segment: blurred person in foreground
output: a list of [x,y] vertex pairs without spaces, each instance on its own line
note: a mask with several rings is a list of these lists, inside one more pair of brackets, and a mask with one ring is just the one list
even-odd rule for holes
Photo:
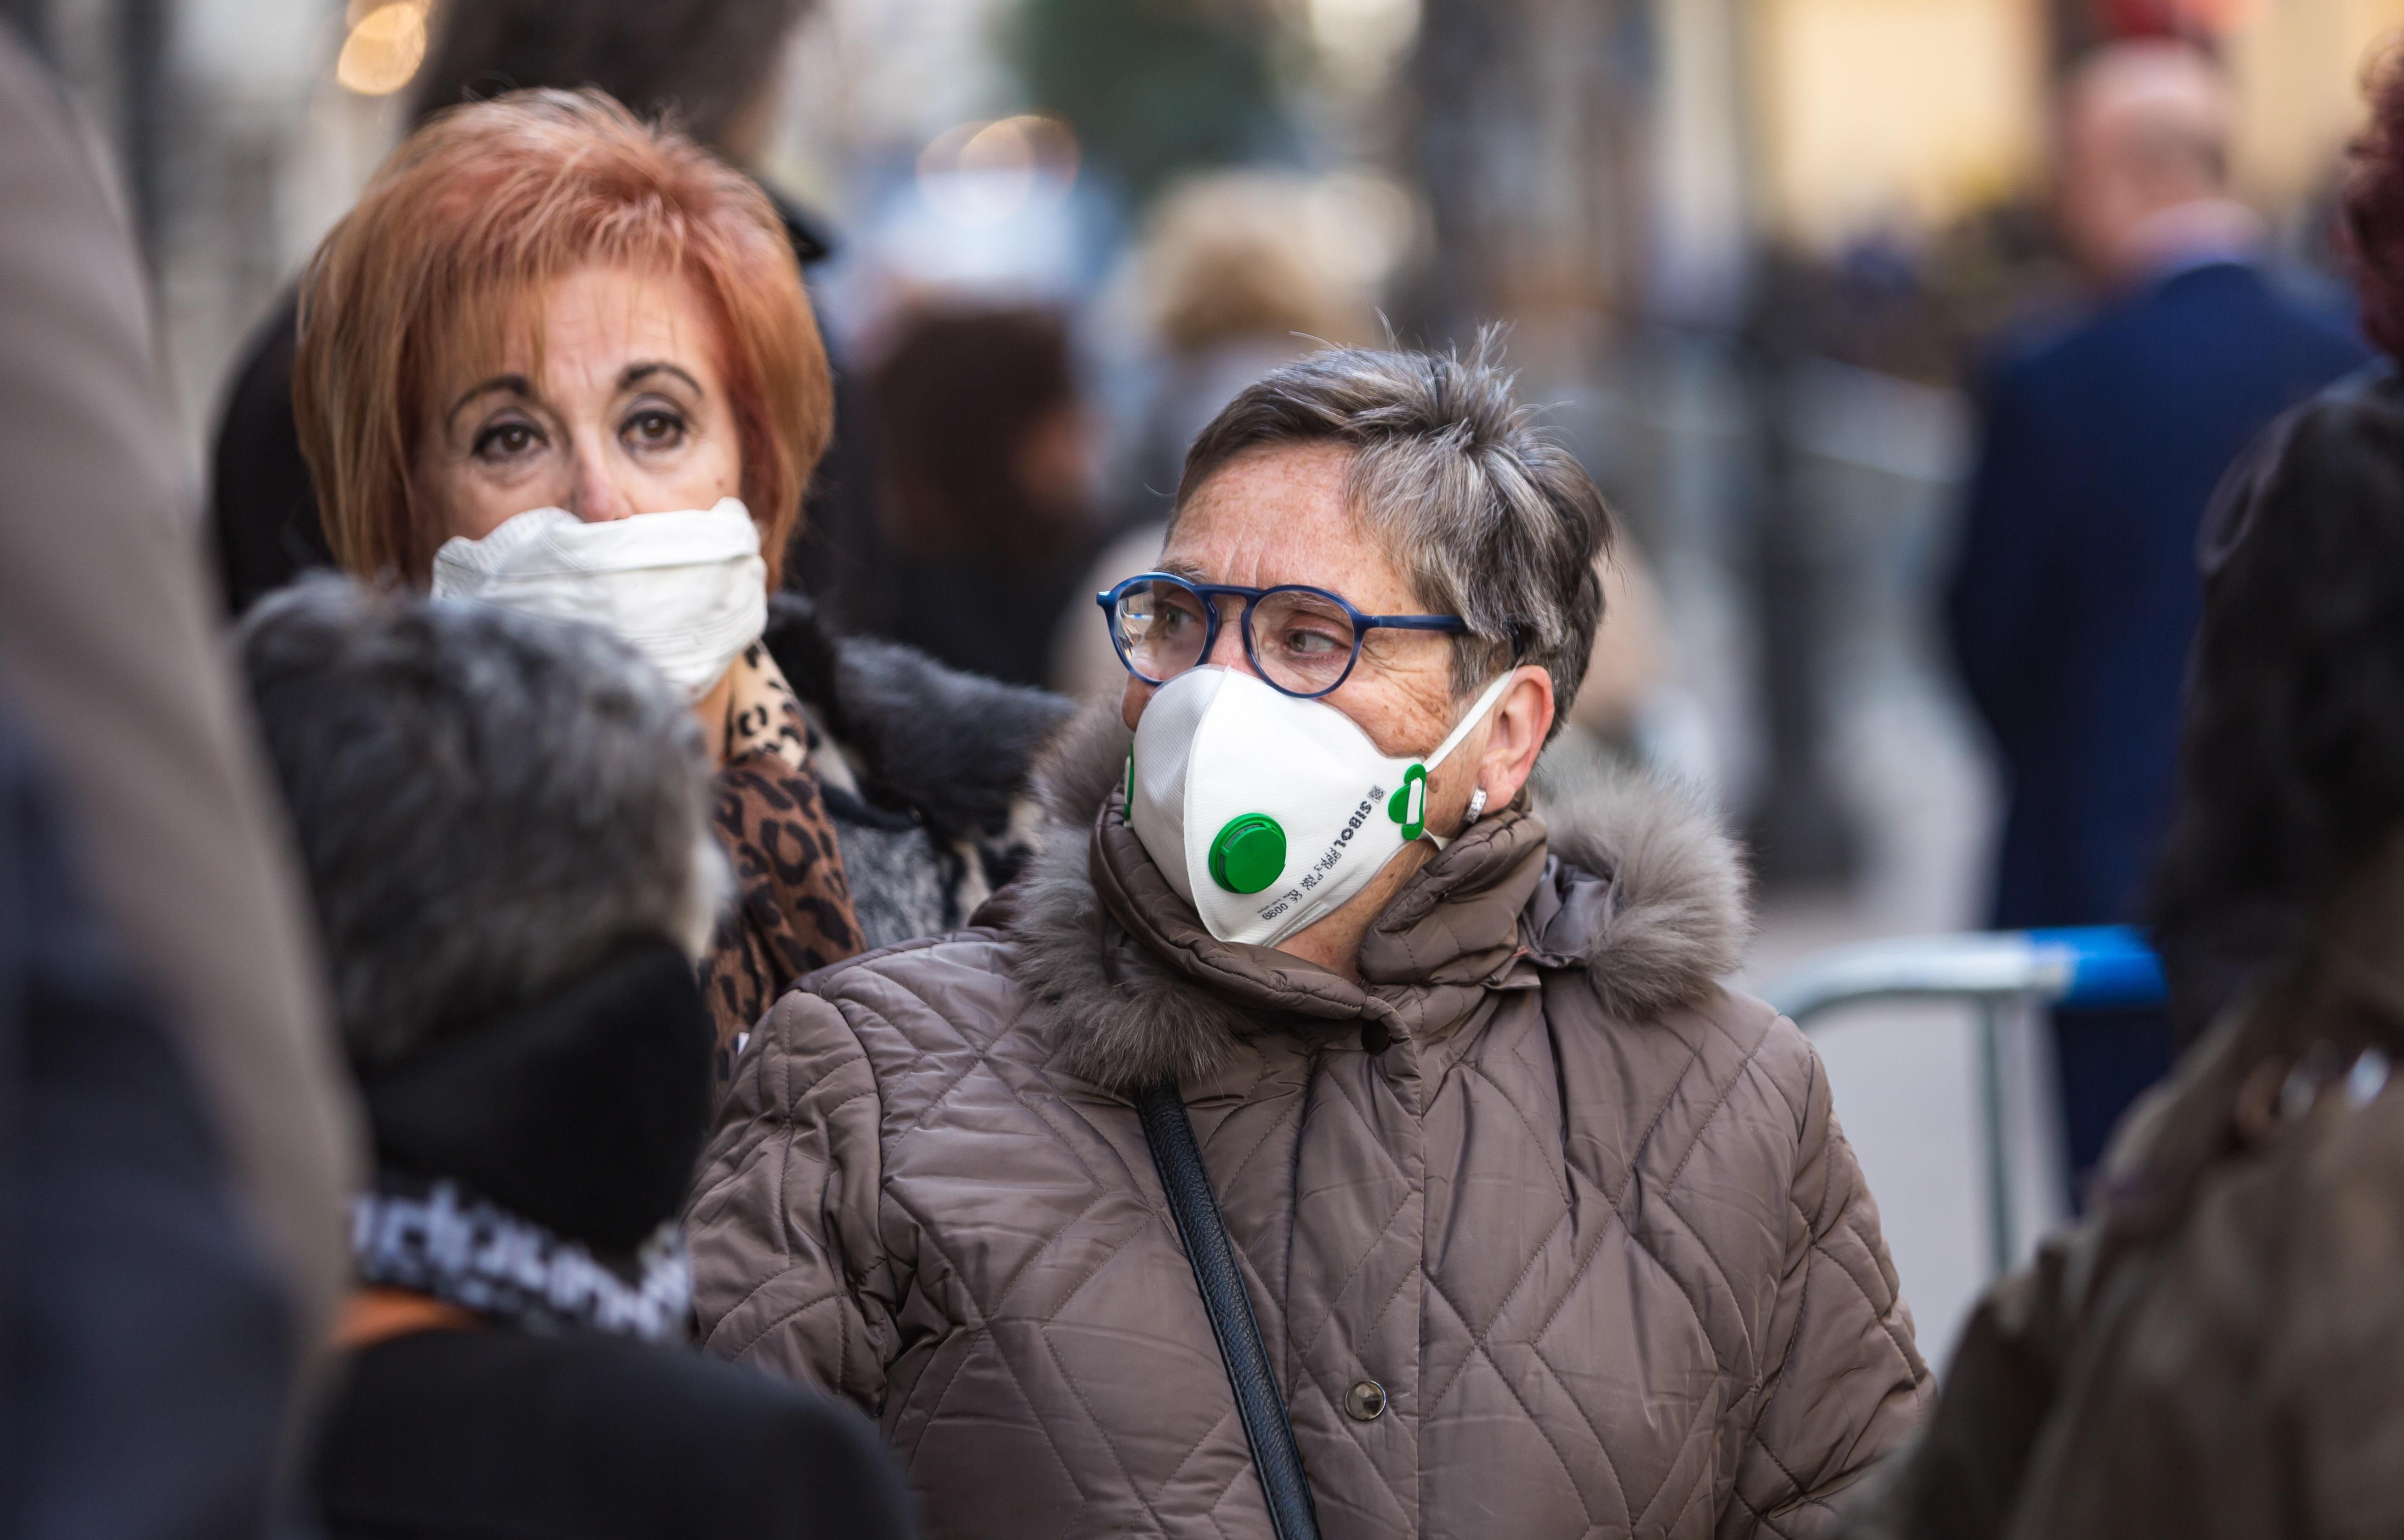
[[[2360,363],[2367,354],[2339,325],[2280,295],[2257,265],[2262,224],[2226,192],[2232,99],[2218,64],[2184,43],[2114,45],[2074,73],[2060,102],[2056,193],[2062,237],[2101,294],[2093,311],[2076,324],[2006,351],[1982,383],[1987,424],[1949,601],[1952,638],[1964,674],[2001,753],[2009,797],[1992,923],[2005,930],[2133,921],[2145,874],[2159,848],[2173,790],[2180,690],[2201,598],[2191,552],[2210,491],[2242,448],[2276,414]],[[2122,1110],[2169,1067],[2175,1046],[2160,1011],[2059,1013],[2054,1023],[2070,1177],[2077,1193]]]
[[1075,596],[1094,546],[1091,427],[1078,391],[1066,320],[1055,312],[1032,308],[927,308],[905,318],[870,381],[878,419],[890,579],[899,597],[889,634],[951,666],[1022,686],[1043,686],[1055,623]]
[[342,1201],[358,1166],[356,1115],[324,1031],[327,1010],[304,901],[247,717],[211,624],[192,482],[156,365],[146,275],[90,123],[77,120],[66,88],[0,22],[0,1533],[32,1536],[256,1534],[268,1521],[279,1432],[343,1283]]
[[[665,117],[738,169],[755,165],[770,146],[787,41],[809,10],[810,0],[458,0],[436,7],[429,49],[412,85],[408,117],[413,130],[448,108],[524,88],[598,89],[647,118]],[[287,290],[255,336],[231,382],[214,449],[210,523],[225,606],[234,616],[303,570],[334,566],[335,557],[296,437],[292,401],[298,309]],[[832,618],[848,630],[882,617],[870,598],[881,573],[863,399],[856,381],[836,369],[834,439],[806,490],[807,516],[787,558],[790,578],[801,590],[824,596]],[[806,268],[830,256],[833,239],[816,218],[762,184],[799,261]]]
[[709,1121],[713,1031],[692,975],[728,878],[710,834],[708,762],[683,693],[603,631],[491,608],[376,595],[326,576],[263,602],[242,627],[240,651],[314,889],[347,1053],[378,1151],[373,1186],[353,1201],[352,1251],[358,1283],[335,1334],[342,1371],[311,1459],[310,1496],[330,1536],[817,1536],[898,1540],[907,1530],[901,1483],[867,1424],[828,1402],[692,1353],[686,1341],[691,1272],[676,1221]]
[[[2154,904],[2173,978],[2193,986],[2200,963],[2241,964],[2232,1002],[2124,1123],[2100,1172],[2088,1219],[1990,1293],[1970,1319],[1926,1432],[1865,1491],[1849,1533],[1863,1537],[2047,1540],[2404,1534],[2404,385],[2384,369],[2340,386],[2280,422],[2222,490],[2201,539],[2206,594],[2182,741],[2179,796]],[[2378,153],[2380,258],[2404,275],[2404,162],[2396,158],[2404,96],[2389,88]],[[2404,285],[2380,276],[2372,333],[2386,347],[2404,345]]]
[[1195,443],[1159,573],[1120,586],[1107,610],[1127,671],[1123,701],[1090,714],[1052,768],[1045,852],[985,929],[824,972],[773,1010],[727,1099],[690,1217],[706,1347],[831,1389],[881,1418],[939,1535],[1266,1536],[1270,1522],[1205,1303],[1167,1212],[1135,1102],[1187,1104],[1325,1534],[1818,1534],[1833,1495],[1906,1435],[1930,1388],[1875,1214],[1810,1045],[1770,1008],[1723,989],[1750,925],[1738,853],[1706,812],[1657,784],[1575,783],[1531,806],[1529,777],[1582,679],[1602,600],[1594,569],[1609,514],[1573,458],[1530,428],[1491,360],[1335,350],[1280,368],[1237,395]]
[[725,1073],[758,1016],[800,976],[867,948],[951,928],[1011,875],[1027,846],[1012,812],[1033,749],[1066,705],[950,673],[902,647],[830,642],[801,599],[771,598],[805,482],[830,432],[829,373],[783,227],[756,186],[671,129],[643,123],[598,92],[529,91],[451,111],[405,140],[321,248],[302,280],[298,426],[339,560],[356,577],[599,624],[630,642],[688,695],[719,773],[715,825],[734,859],[740,893],[701,965]]

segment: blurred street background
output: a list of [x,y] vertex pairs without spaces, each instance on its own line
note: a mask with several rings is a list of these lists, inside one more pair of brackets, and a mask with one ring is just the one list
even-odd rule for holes
[[[2234,187],[2269,220],[2276,281],[2344,304],[2325,230],[2340,156],[2399,0],[823,0],[793,40],[763,176],[826,226],[834,253],[811,282],[844,365],[877,402],[882,553],[823,599],[844,622],[945,650],[944,619],[897,596],[937,591],[983,523],[1016,520],[1029,559],[1011,657],[949,659],[1083,693],[1117,683],[1089,594],[1148,563],[1185,440],[1241,382],[1317,340],[1461,346],[1499,322],[1524,385],[1614,500],[1629,551],[1614,590],[1618,627],[1579,721],[1583,747],[1644,761],[1703,785],[1749,838],[1763,890],[1753,983],[1825,944],[1982,924],[2000,796],[1991,756],[1937,641],[1935,602],[1978,428],[1964,384],[1982,340],[2075,298],[2046,211],[2048,99],[2066,62],[2102,37],[2171,31],[2214,40],[2239,97]],[[428,21],[424,0],[4,0],[93,104],[149,257],[197,466],[233,366],[275,297],[394,141]],[[1985,1270],[1966,1025],[1943,1009],[1893,1007],[1830,1018],[1819,1036],[1932,1356],[1941,1356]],[[2041,1033],[2010,1033],[2021,1243],[2061,1214]],[[1013,495],[975,503],[943,469],[971,444],[976,466],[1012,465]]]

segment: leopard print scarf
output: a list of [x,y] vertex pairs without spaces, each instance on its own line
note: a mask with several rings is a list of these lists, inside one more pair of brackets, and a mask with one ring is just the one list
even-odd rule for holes
[[799,977],[861,951],[864,944],[836,838],[809,760],[816,744],[799,701],[764,645],[754,644],[737,662],[728,706],[726,756],[716,782],[715,824],[734,868],[737,902],[722,919],[700,970],[700,981],[717,1029],[717,1084],[727,1086],[742,1038]]

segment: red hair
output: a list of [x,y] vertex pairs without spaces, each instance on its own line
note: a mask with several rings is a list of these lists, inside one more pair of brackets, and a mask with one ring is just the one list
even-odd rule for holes
[[2350,163],[2341,208],[2341,234],[2355,270],[2363,333],[2390,356],[2404,356],[2404,61],[2392,60],[2381,71],[2372,88],[2370,122],[2350,148]]
[[294,417],[337,559],[348,572],[370,579],[395,574],[422,585],[443,536],[411,484],[436,382],[499,363],[512,339],[528,339],[539,356],[541,295],[557,279],[594,264],[680,275],[694,284],[715,322],[720,366],[742,445],[742,495],[760,527],[773,587],[798,519],[803,490],[832,433],[832,394],[828,364],[783,222],[759,187],[674,130],[643,122],[600,91],[528,90],[448,111],[411,134],[379,170],[355,209],[326,238],[302,278]]

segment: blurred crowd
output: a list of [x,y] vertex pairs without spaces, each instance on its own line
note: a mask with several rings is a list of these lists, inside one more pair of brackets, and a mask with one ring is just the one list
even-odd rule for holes
[[[1127,150],[1125,254],[1098,298],[936,280],[943,253],[846,267],[846,233],[762,173],[801,0],[454,0],[415,17],[401,137],[267,313],[222,391],[203,498],[190,495],[126,205],[53,64],[0,16],[0,1512],[25,1536],[1181,1535],[2359,1535],[2402,1532],[2404,1117],[2387,1085],[2404,1042],[2404,73],[2378,75],[2309,271],[2231,180],[2237,100],[2215,49],[2179,26],[2098,43],[2057,83],[2048,200],[1964,222],[1938,252],[1771,260],[1735,345],[1795,400],[1968,378],[1978,428],[1941,590],[1945,658],[1995,751],[2006,806],[1986,923],[2000,931],[2137,924],[2163,963],[2166,1006],[2049,1019],[2072,1223],[1979,1299],[1947,1364],[1931,1365],[1818,1053],[1791,1021],[1732,986],[1755,930],[1752,869],[1810,863],[1811,780],[1787,744],[1748,806],[1698,695],[1687,540],[1610,451],[1523,390],[1501,327],[1433,347],[1399,335],[1368,268],[1331,258],[1325,179]],[[929,145],[950,197],[1074,176],[1074,136],[1029,114]],[[1263,69],[1176,17],[1048,7],[1044,47],[1152,26],[1242,102]],[[1814,559],[1772,520],[1753,557],[1768,679],[1803,669],[1791,579]],[[1768,507],[1813,496],[1800,433],[1758,465]]]

